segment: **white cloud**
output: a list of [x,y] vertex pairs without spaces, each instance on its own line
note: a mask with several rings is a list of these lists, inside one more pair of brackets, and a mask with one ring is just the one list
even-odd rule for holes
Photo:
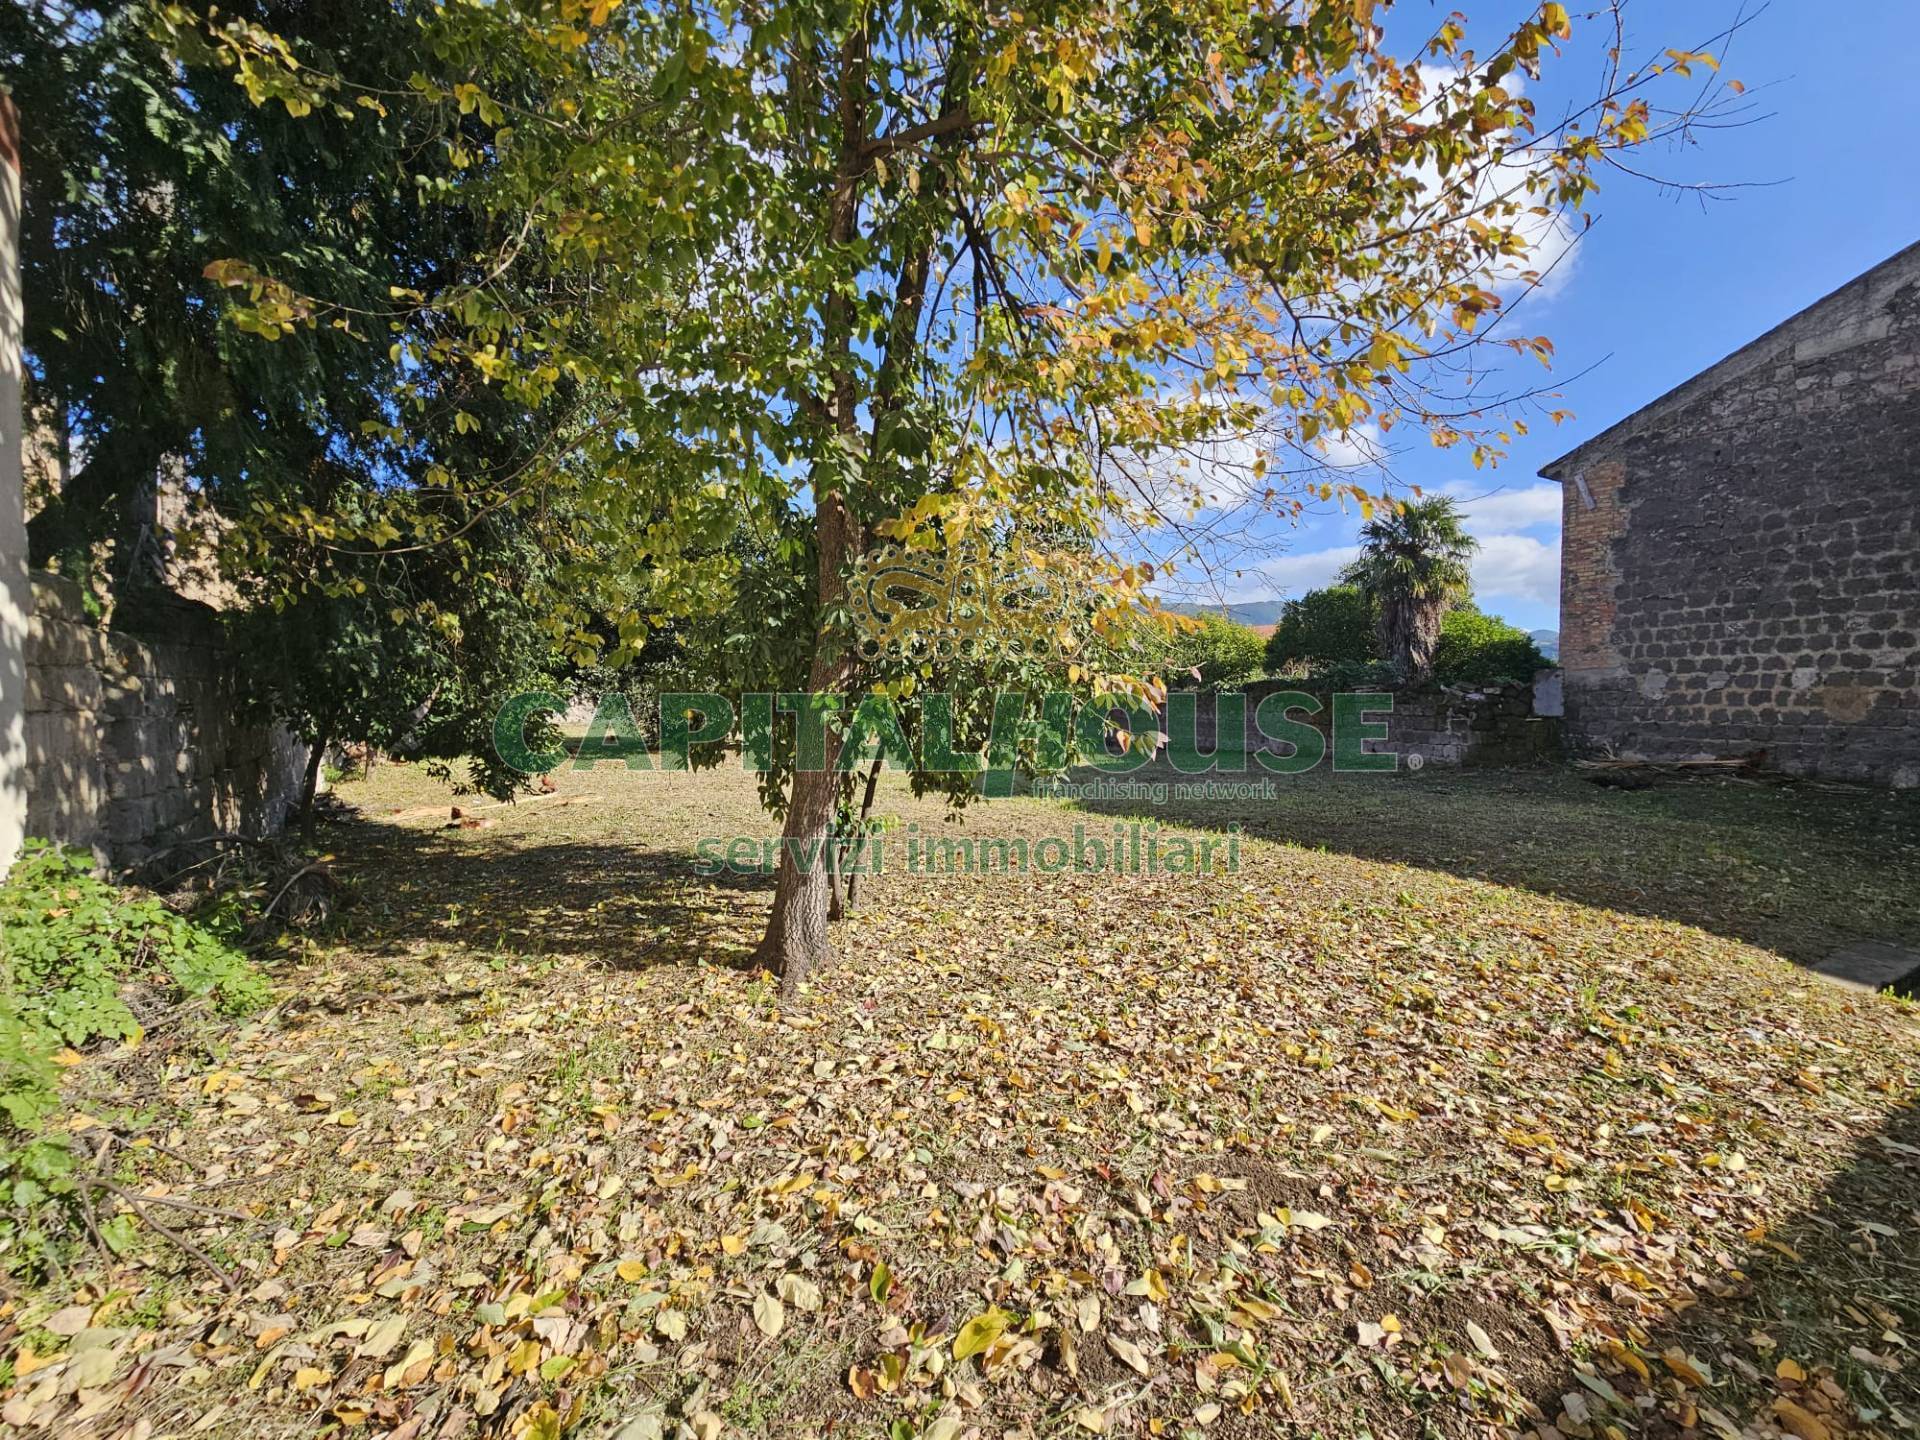
[[[1578,230],[1553,203],[1543,183],[1551,181],[1551,158],[1530,146],[1520,146],[1497,165],[1488,166],[1472,196],[1475,206],[1510,200],[1523,206],[1522,213],[1506,221],[1515,230],[1523,252],[1495,263],[1487,279],[1508,300],[1536,285],[1535,295],[1547,299],[1560,292],[1572,277],[1577,257]],[[1460,68],[1424,63],[1417,66],[1423,94],[1432,104],[1448,88],[1460,84],[1464,73]],[[1429,202],[1445,188],[1437,165],[1429,163],[1414,172]],[[1518,71],[1510,71],[1500,84],[1513,97],[1524,93],[1524,78]],[[1515,140],[1511,132],[1503,132],[1501,140]],[[1482,83],[1477,71],[1473,83]]]
[[1340,574],[1360,554],[1360,547],[1355,544],[1299,554],[1282,556],[1261,566],[1260,571],[1271,584],[1271,593],[1277,593],[1284,598],[1293,598],[1337,582]]
[[1498,533],[1477,536],[1480,546],[1472,561],[1474,593],[1483,604],[1488,598],[1499,597],[1530,602],[1551,608],[1557,606],[1560,592],[1560,549],[1557,535],[1550,544],[1526,535]]
[[[1261,464],[1267,448],[1257,428],[1242,430],[1225,422],[1216,432],[1158,446],[1117,448],[1104,457],[1110,481],[1134,491],[1143,500],[1156,507],[1180,512],[1193,505],[1212,510],[1231,510],[1264,493],[1271,480],[1263,477]],[[1179,415],[1195,401],[1169,397],[1166,403],[1169,415]],[[1224,396],[1209,396],[1197,403],[1207,407],[1224,409],[1228,402]]]
[[1516,489],[1503,489],[1490,492],[1478,491],[1469,483],[1455,482],[1444,487],[1442,493],[1454,499],[1468,523],[1469,531],[1515,531],[1541,525],[1559,525],[1562,515],[1562,491],[1557,483],[1543,482]]
[[1379,469],[1385,462],[1386,453],[1385,438],[1377,423],[1364,421],[1345,432],[1326,435],[1320,442],[1327,464],[1340,469]]

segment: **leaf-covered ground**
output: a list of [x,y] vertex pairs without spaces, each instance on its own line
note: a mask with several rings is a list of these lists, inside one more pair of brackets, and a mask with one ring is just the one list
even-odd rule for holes
[[[326,934],[277,966],[278,1005],[241,1028],[159,1040],[75,1068],[79,1123],[144,1134],[124,1177],[236,1287],[153,1235],[132,1258],[5,1301],[5,1422],[59,1436],[498,1435],[1317,1436],[1905,1435],[1920,1423],[1920,1118],[1910,1106],[1920,1030],[1905,1003],[1838,992],[1792,965],[1853,936],[1920,937],[1916,807],[1869,793],[1702,783],[1617,795],[1565,774],[1317,777],[1255,804],[1134,806],[1197,827],[1247,822],[1234,874],[879,877],[842,930],[845,956],[794,1009],[743,964],[769,897],[765,881],[692,874],[698,839],[766,831],[744,775],[563,774],[559,793],[448,824],[447,796],[418,771],[390,765],[342,792],[357,813],[323,835],[354,898]],[[974,811],[966,834],[1065,835],[1121,819],[1027,798]],[[890,787],[881,807],[930,833],[941,816]]]

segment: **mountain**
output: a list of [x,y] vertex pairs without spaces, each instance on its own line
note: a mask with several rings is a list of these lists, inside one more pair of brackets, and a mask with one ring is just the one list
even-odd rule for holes
[[1276,625],[1280,619],[1284,603],[1280,598],[1267,600],[1224,604],[1210,604],[1195,602],[1179,602],[1166,605],[1167,610],[1184,615],[1223,614],[1229,619],[1240,624],[1255,627]]
[[1540,629],[1529,632],[1537,647],[1546,659],[1557,660],[1558,656],[1559,634],[1557,630]]

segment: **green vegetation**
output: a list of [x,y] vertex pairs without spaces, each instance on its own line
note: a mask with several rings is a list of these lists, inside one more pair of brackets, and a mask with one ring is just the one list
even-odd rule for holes
[[1442,618],[1439,638],[1433,654],[1433,677],[1445,685],[1468,686],[1527,681],[1548,663],[1529,633],[1481,612],[1469,604],[1450,609]]
[[0,1266],[10,1270],[36,1263],[49,1242],[39,1209],[74,1192],[74,1161],[65,1137],[48,1129],[61,1104],[59,1080],[61,1054],[104,1041],[138,1042],[143,1033],[141,1014],[169,1010],[184,1000],[205,997],[220,1013],[239,1014],[266,1002],[268,982],[244,955],[154,897],[127,893],[95,877],[88,853],[30,839],[0,888],[0,1229]]
[[[1302,674],[1309,687],[1344,690],[1392,683],[1400,673],[1382,652],[1380,635],[1374,624],[1375,607],[1359,586],[1343,585],[1315,591],[1288,603],[1266,653],[1270,671]],[[1480,610],[1469,599],[1452,600],[1440,616],[1428,674],[1445,686],[1472,686],[1527,681],[1548,663],[1528,633]]]
[[1257,632],[1216,613],[1200,615],[1196,628],[1177,632],[1168,642],[1166,659],[1161,663],[1169,684],[1177,688],[1237,688],[1258,675],[1264,663],[1267,646]]
[[1267,645],[1266,662],[1269,672],[1308,671],[1339,663],[1364,663],[1379,658],[1375,605],[1356,585],[1337,585],[1315,590],[1285,603],[1281,618]]
[[1452,499],[1435,496],[1394,505],[1362,526],[1360,556],[1346,569],[1344,581],[1360,590],[1376,611],[1381,655],[1402,679],[1420,681],[1431,678],[1442,619],[1450,607],[1467,598],[1471,590],[1470,558],[1477,547]]

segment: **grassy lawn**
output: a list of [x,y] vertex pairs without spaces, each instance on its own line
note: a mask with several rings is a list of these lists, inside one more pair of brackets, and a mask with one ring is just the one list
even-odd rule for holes
[[891,843],[937,834],[1038,839],[1151,819],[1215,836],[1239,822],[1238,869],[1218,874],[876,875],[842,931],[844,956],[791,1011],[745,962],[771,893],[762,876],[695,874],[700,839],[766,833],[749,776],[563,771],[558,793],[449,824],[447,794],[416,769],[388,765],[340,792],[354,812],[322,835],[352,902],[278,969],[279,1005],[239,1029],[155,1042],[75,1068],[71,1084],[89,1114],[137,1117],[165,1146],[137,1152],[135,1184],[188,1206],[165,1212],[234,1280],[232,1292],[169,1244],[7,1302],[5,1420],[60,1435],[700,1436],[1357,1436],[1906,1435],[1920,1422],[1920,1118],[1910,1106],[1920,1030],[1907,1003],[1834,991],[1798,967],[1853,937],[1920,940],[1920,805],[1864,791],[1702,782],[1620,794],[1560,772],[1316,776],[1249,803],[1011,800],[973,810],[963,833],[890,784]]

